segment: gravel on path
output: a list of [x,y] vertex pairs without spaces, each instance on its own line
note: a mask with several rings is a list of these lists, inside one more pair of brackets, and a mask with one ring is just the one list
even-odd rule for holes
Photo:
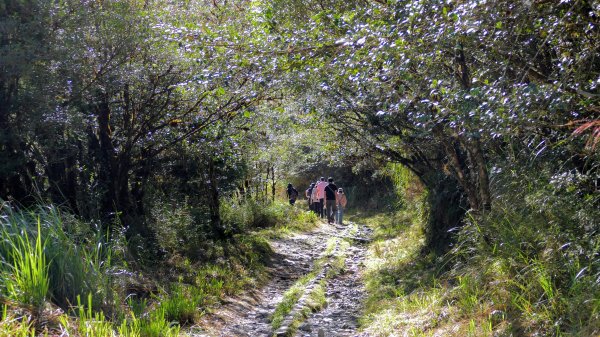
[[[238,296],[226,299],[215,311],[204,316],[199,324],[191,329],[190,337],[251,337],[274,336],[269,319],[286,291],[301,277],[311,272],[314,263],[326,248],[326,243],[333,236],[346,235],[350,226],[337,226],[322,224],[314,230],[271,242],[274,252],[269,269],[270,281],[260,289],[251,289]],[[299,337],[320,336],[334,337],[357,336],[358,318],[362,308],[361,300],[365,297],[363,286],[360,279],[362,262],[366,253],[365,241],[347,239],[352,245],[346,250],[345,265],[342,273],[328,280],[326,289],[327,306],[319,312],[311,314],[294,335]],[[370,236],[370,229],[365,226],[355,225],[354,236],[367,238]]]

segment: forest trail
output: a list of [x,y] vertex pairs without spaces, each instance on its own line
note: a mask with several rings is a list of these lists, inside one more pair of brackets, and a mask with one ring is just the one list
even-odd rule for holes
[[[269,269],[269,282],[262,288],[248,291],[241,295],[229,298],[217,309],[203,318],[200,324],[202,332],[195,332],[191,335],[195,337],[238,336],[357,336],[358,319],[362,306],[362,300],[365,296],[361,280],[361,265],[366,253],[365,239],[371,234],[369,228],[355,224],[340,226],[321,224],[312,231],[293,235],[287,238],[272,241],[271,245],[274,251]],[[308,280],[299,299],[295,301],[292,310],[282,316],[281,324],[274,327],[272,321],[273,315],[284,298],[284,294],[292,287],[297,288],[301,280]],[[324,292],[326,303],[321,309],[308,310],[303,304],[317,284]]]

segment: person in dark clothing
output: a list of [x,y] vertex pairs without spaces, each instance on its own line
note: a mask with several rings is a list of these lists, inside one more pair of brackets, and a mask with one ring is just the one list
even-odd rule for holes
[[324,190],[325,194],[325,208],[327,219],[329,224],[333,224],[335,215],[337,211],[337,199],[336,201],[338,187],[333,183],[333,178],[329,177],[328,180],[328,184],[326,185]]
[[287,187],[287,191],[286,191],[289,201],[290,205],[294,205],[296,200],[298,196],[298,192],[293,186],[290,182]]
[[312,194],[315,183],[311,183],[309,187],[305,192],[305,196],[307,199],[310,212],[311,210],[312,212],[314,208],[313,207]]

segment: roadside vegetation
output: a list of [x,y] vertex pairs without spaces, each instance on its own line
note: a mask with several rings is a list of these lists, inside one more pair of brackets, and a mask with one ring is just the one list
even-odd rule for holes
[[397,181],[402,202],[397,212],[363,216],[359,218],[374,228],[374,241],[370,246],[364,277],[369,295],[362,323],[363,329],[375,336],[392,336],[401,331],[411,336],[593,336],[600,334],[600,285],[598,281],[598,242],[581,228],[581,224],[597,225],[598,211],[590,204],[572,202],[574,196],[566,191],[550,191],[533,183],[524,189],[498,190],[497,208],[478,221],[468,217],[467,224],[456,232],[456,244],[445,254],[439,256],[424,250],[426,214],[422,212],[426,191],[419,188],[419,183],[404,172],[400,173],[403,180]]
[[[266,207],[258,207],[252,202],[231,204],[222,208],[225,225],[237,228],[239,232],[227,240],[211,242],[210,247],[186,247],[180,241],[176,247],[169,245],[178,240],[161,231],[163,249],[171,252],[161,267],[133,268],[126,240],[121,236],[92,229],[89,225],[54,206],[40,207],[27,210],[17,210],[6,202],[2,204],[0,255],[4,257],[0,275],[2,310],[0,336],[70,335],[76,336],[178,336],[183,329],[194,324],[201,315],[219,302],[224,296],[235,294],[264,282],[266,264],[271,250],[265,238],[278,230],[307,230],[317,223],[315,216],[283,203],[273,203]],[[202,248],[205,258],[193,260],[176,252]],[[231,207],[241,208],[233,216]],[[177,219],[181,223],[185,218],[180,215]],[[268,222],[255,220],[269,218]]]

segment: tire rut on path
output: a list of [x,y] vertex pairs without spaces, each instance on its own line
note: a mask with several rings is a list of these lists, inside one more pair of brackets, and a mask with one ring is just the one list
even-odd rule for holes
[[[300,326],[295,336],[304,337],[321,336],[319,335],[340,337],[351,336],[357,336],[358,320],[362,310],[362,301],[365,297],[365,292],[363,284],[361,280],[361,267],[365,257],[367,249],[365,244],[358,241],[351,241],[352,245],[346,250],[345,266],[341,274],[334,277],[327,282],[326,290],[327,306],[322,310],[309,316]],[[367,238],[371,235],[371,230],[364,226],[358,226],[356,237]]]
[[200,323],[203,332],[192,333],[191,336],[198,337],[209,336],[214,337],[255,336],[268,336],[272,335],[269,318],[282,298],[283,293],[299,278],[312,270],[313,263],[324,249],[328,238],[327,232],[330,226],[323,224],[312,231],[295,235],[289,238],[274,241],[270,244],[275,252],[273,256],[269,272],[270,280],[262,289],[250,290],[239,296],[227,299],[224,304],[214,312],[205,316]]

